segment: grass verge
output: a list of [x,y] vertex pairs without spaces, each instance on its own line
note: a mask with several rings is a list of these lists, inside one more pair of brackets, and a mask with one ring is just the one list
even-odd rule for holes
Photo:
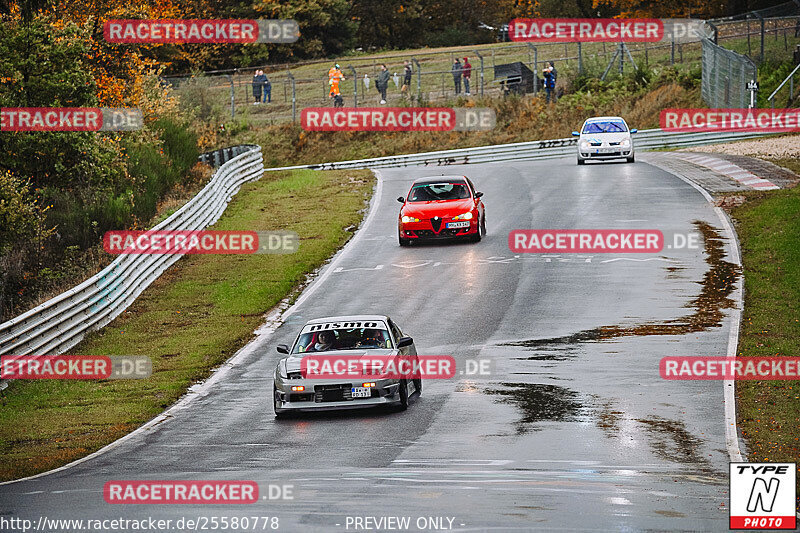
[[[746,203],[732,210],[741,244],[745,279],[745,306],[738,354],[743,357],[770,356],[800,356],[800,187],[751,195]],[[736,386],[739,424],[747,445],[750,461],[781,462],[800,462],[800,384],[796,381],[739,381]],[[775,160],[774,163],[800,173],[800,160]]]
[[[154,417],[176,401],[191,384],[203,379],[253,337],[253,331],[263,322],[264,314],[302,285],[308,274],[320,266],[351,237],[351,230],[358,225],[375,181],[370,171],[356,170],[322,172],[302,170],[267,174],[262,180],[243,186],[213,230],[294,230],[302,237],[298,252],[285,255],[194,255],[183,258],[142,294],[123,315],[73,349],[73,354],[146,355],[153,359],[153,375],[146,380],[68,381],[32,381],[12,383],[2,396],[0,450],[0,480],[15,479],[51,469],[86,455],[119,438]],[[325,217],[319,217],[320,206],[325,206]]]

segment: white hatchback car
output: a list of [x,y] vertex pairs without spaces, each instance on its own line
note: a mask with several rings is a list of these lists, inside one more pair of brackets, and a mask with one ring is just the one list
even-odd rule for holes
[[577,164],[582,165],[588,160],[608,160],[625,158],[630,163],[635,161],[634,150],[631,134],[637,133],[638,129],[630,129],[624,119],[620,117],[593,117],[585,121],[580,132],[573,131],[572,135],[578,137],[577,150]]

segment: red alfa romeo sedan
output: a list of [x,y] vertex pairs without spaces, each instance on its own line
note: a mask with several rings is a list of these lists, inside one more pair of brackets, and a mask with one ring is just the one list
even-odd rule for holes
[[463,238],[478,242],[486,233],[485,209],[481,199],[483,192],[477,192],[472,182],[465,176],[437,176],[417,179],[413,183],[407,197],[398,197],[397,201],[403,204],[398,219],[398,236],[400,246],[406,246],[417,241],[443,239],[456,239]]

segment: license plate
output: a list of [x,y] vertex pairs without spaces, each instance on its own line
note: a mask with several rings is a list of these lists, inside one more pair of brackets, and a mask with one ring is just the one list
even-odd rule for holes
[[353,387],[351,390],[353,398],[367,398],[371,397],[371,389],[366,387]]
[[470,227],[470,222],[466,221],[462,221],[458,222],[451,222],[446,224],[447,229],[466,228]]
[[615,148],[598,148],[595,153],[610,153],[615,152],[618,150]]

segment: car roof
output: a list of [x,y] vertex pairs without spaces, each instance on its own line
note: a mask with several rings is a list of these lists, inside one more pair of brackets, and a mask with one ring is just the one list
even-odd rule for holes
[[618,116],[603,116],[599,117],[593,117],[589,118],[584,122],[607,121],[612,120],[621,121],[625,122],[623,118]]
[[440,176],[422,177],[414,180],[413,185],[422,184],[437,183],[441,183],[446,181],[465,182],[467,176],[459,175],[442,175]]
[[323,317],[310,320],[306,322],[306,325],[319,323],[340,322],[346,321],[350,322],[381,321],[388,321],[389,317],[385,315],[347,315],[343,316],[339,316]]

